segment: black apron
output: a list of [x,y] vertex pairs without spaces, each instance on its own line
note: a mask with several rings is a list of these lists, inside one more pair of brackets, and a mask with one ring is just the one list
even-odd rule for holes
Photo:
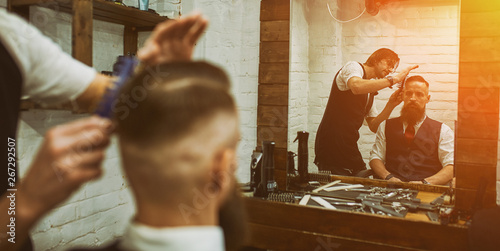
[[[19,170],[17,162],[18,157],[16,136],[19,117],[20,105],[20,101],[22,93],[22,85],[23,81],[21,73],[16,63],[1,41],[0,44],[0,120],[0,142],[2,142],[1,148],[5,150],[1,161],[4,163],[0,172],[0,195],[7,196],[5,193],[8,189],[13,188],[18,181],[18,174]],[[24,251],[28,251],[32,250],[31,240],[28,238],[24,244],[16,241],[15,245],[23,245],[19,250]],[[15,177],[9,176],[9,167],[15,170]],[[12,153],[15,153],[16,158],[12,161],[7,157],[12,157]]]
[[[353,175],[362,170],[366,170],[366,165],[362,158],[358,148],[357,142],[359,138],[359,128],[361,127],[365,117],[372,107],[375,93],[358,95],[353,94],[351,90],[341,91],[337,85],[336,80],[340,71],[335,76],[327,105],[321,122],[317,132],[315,144],[315,163],[320,170],[330,170],[332,174],[345,175]],[[364,71],[363,79],[366,79],[366,73],[361,63],[360,64]]]

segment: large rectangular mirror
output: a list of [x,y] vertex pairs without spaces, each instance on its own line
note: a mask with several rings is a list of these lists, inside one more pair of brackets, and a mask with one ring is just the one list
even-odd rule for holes
[[[288,150],[297,152],[297,143],[293,143],[298,131],[309,131],[309,172],[315,172],[318,166],[314,165],[316,132],[324,115],[335,75],[349,60],[364,63],[373,52],[380,48],[388,48],[399,54],[400,62],[396,73],[410,65],[418,64],[419,68],[411,72],[410,75],[420,75],[429,82],[430,101],[426,108],[426,116],[445,124],[454,130],[457,116],[459,53],[459,0],[421,1],[414,0],[402,1],[383,1],[376,15],[370,15],[375,11],[365,8],[365,0],[291,0],[290,32],[290,60],[288,142]],[[364,122],[359,131],[358,148],[367,167],[371,150],[375,141],[375,135]],[[394,89],[385,88],[376,96],[373,104],[380,113],[383,109]],[[390,118],[400,116],[401,103],[391,114]]]

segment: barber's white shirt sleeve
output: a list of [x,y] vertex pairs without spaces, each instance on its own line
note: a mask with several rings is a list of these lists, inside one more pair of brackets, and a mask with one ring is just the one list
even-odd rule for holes
[[347,84],[348,80],[353,77],[356,77],[363,78],[364,72],[362,67],[358,62],[354,61],[349,61],[340,71],[338,75],[336,80],[339,90],[343,91],[350,90],[349,86]]
[[72,58],[67,54],[63,52],[59,46],[43,35],[40,31],[17,16],[9,13],[2,9],[0,12],[0,38],[4,45],[9,51],[16,62],[21,72],[23,80],[23,96],[28,97],[42,103],[51,104],[59,103],[75,99],[83,93],[96,76],[96,71],[93,69]]
[[374,159],[378,159],[382,161],[385,165],[386,147],[386,142],[385,129],[386,121],[382,121],[377,130],[375,142],[370,153],[370,162]]

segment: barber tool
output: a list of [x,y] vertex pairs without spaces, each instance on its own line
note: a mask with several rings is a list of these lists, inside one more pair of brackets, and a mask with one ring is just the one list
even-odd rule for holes
[[367,200],[363,200],[362,203],[364,205],[369,207],[375,211],[379,211],[383,213],[383,215],[393,216],[400,217],[404,217],[405,215],[399,212],[398,212],[392,208],[389,208],[382,206],[380,202],[376,201]]
[[292,175],[296,175],[297,172],[295,168],[295,157],[298,155],[293,152],[289,151],[287,153],[287,174]]
[[364,187],[363,185],[359,184],[355,184],[353,185],[338,186],[322,189],[329,192],[343,190],[348,190],[354,188],[359,188]]
[[267,197],[267,200],[271,201],[280,202],[291,203],[295,203],[295,195],[292,193],[282,192],[284,193],[276,192],[271,192],[273,193],[269,193]]
[[312,196],[311,199],[315,201],[317,203],[326,208],[331,209],[336,209],[336,207],[331,204],[323,199],[323,198],[315,196]]
[[294,141],[295,143],[298,139],[298,170],[301,182],[304,183],[308,181],[309,181],[308,170],[308,141],[309,133],[305,131],[297,131],[297,136]]
[[286,171],[287,169],[286,176],[286,190],[287,190],[291,189],[291,185],[293,185],[293,183],[297,176],[297,172],[295,168],[295,156],[297,156],[294,152],[288,151],[287,154],[287,158],[286,167],[287,165]]
[[275,141],[263,141],[263,152],[261,170],[261,180],[259,185],[256,191],[255,196],[262,197],[267,197],[267,193],[273,192],[277,190],[277,184],[274,178],[274,153]]
[[128,80],[133,74],[136,67],[138,63],[137,59],[127,56],[119,56],[113,70],[113,75],[117,77],[110,87],[108,87],[103,95],[103,97],[97,107],[95,113],[101,117],[111,119],[114,114],[112,107],[116,100],[121,89]]
[[307,205],[308,201],[310,200],[311,196],[310,194],[305,194],[307,195],[303,195],[305,196],[300,200],[299,205]]
[[341,182],[341,180],[337,180],[335,181],[334,181],[326,185],[325,185],[313,190],[313,191],[311,192],[316,193],[324,189],[332,186],[337,184]]
[[262,163],[261,161],[262,157],[262,153],[260,152],[255,151],[252,153],[252,157],[250,165],[250,187],[254,189],[256,189],[260,183],[261,179],[261,167]]
[[434,222],[438,222],[439,220],[439,214],[435,212],[430,211],[425,214],[428,216],[429,220],[433,221]]
[[312,172],[308,174],[309,176],[309,180],[315,180],[317,181],[326,183],[331,181],[330,177],[332,172],[324,170],[321,170],[317,172]]

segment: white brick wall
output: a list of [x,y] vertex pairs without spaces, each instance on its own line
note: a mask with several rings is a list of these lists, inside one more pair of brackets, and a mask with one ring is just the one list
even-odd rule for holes
[[[220,0],[216,1],[200,0],[166,0],[150,1],[150,7],[165,15],[179,16],[179,12],[187,13],[194,9],[202,11],[210,20],[210,25],[204,36],[197,46],[194,58],[207,60],[222,66],[228,73],[233,83],[232,91],[236,99],[240,113],[241,129],[241,141],[239,147],[239,162],[240,168],[237,175],[242,182],[249,181],[249,160],[256,143],[256,123],[260,22],[260,0]],[[120,167],[120,159],[115,139],[108,151],[104,165],[105,173],[100,180],[87,184],[56,209],[40,221],[32,231],[32,237],[37,250],[64,250],[71,247],[86,245],[97,246],[112,240],[121,235],[134,212],[133,200]],[[22,178],[43,138],[44,132],[53,126],[79,118],[86,115],[73,115],[69,112],[61,111],[34,110],[23,112],[18,132],[20,160],[20,173]],[[117,56],[123,53],[123,26],[94,20],[93,63],[98,72],[104,70],[110,71]],[[71,53],[71,18],[69,14],[60,13],[37,7],[33,7],[30,15],[38,20],[33,22],[44,34],[50,37],[61,46],[64,51]],[[143,31],[139,36],[139,45],[143,44],[149,33]],[[138,1],[126,0],[127,5],[136,5]],[[6,6],[6,0],[0,0],[0,6]]]
[[[292,28],[295,30],[308,30],[309,41],[291,48],[292,58],[296,53],[293,48],[309,47],[309,71],[308,88],[309,92],[307,120],[303,121],[303,126],[311,133],[309,142],[310,170],[315,170],[315,165],[311,162],[314,158],[314,144],[315,134],[324,112],[335,73],[347,62],[353,60],[363,63],[374,50],[383,47],[391,48],[400,55],[401,60],[400,69],[412,64],[419,64],[419,68],[412,72],[423,76],[431,85],[430,90],[431,100],[427,108],[427,114],[431,117],[447,124],[453,129],[457,108],[458,74],[458,1],[440,1],[436,3],[425,1],[421,3],[407,2],[395,2],[381,8],[377,17],[365,13],[360,19],[349,23],[341,24],[330,18],[325,1],[308,1],[302,12],[307,13],[306,17],[307,25]],[[342,1],[339,7],[331,5],[333,14],[342,20],[347,20],[357,16],[365,8],[357,1]],[[375,138],[367,126],[363,126],[360,131],[361,138],[358,144],[366,163]],[[388,89],[380,91],[375,103],[379,111],[383,109],[392,90]],[[399,116],[400,106],[392,112],[392,117]],[[290,118],[297,117],[293,112],[296,108],[290,107]],[[297,146],[289,145],[289,149],[295,150]],[[297,103],[290,99],[290,104]],[[297,80],[292,78],[291,83]],[[291,89],[290,94],[296,91]],[[294,123],[295,128],[300,126]],[[293,12],[301,12],[294,9]],[[298,42],[292,41],[292,45]],[[292,70],[294,65],[292,61]]]

